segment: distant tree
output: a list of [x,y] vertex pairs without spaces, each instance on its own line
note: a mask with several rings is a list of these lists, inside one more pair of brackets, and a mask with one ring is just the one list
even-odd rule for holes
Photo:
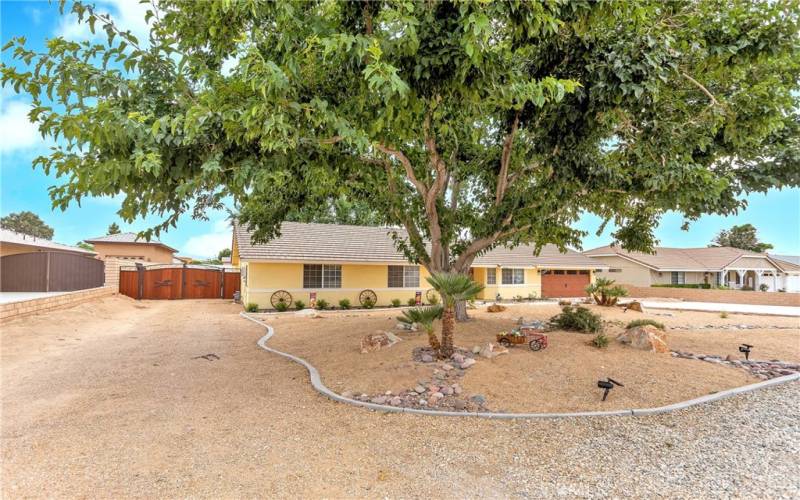
[[111,223],[113,224],[110,224],[107,230],[107,234],[110,235],[119,234],[121,231],[119,227],[116,223]]
[[0,219],[0,226],[21,233],[39,238],[48,239],[52,239],[54,232],[53,228],[49,226],[35,213],[28,211],[23,211],[16,213],[12,213]]
[[715,237],[710,246],[724,246],[742,249],[761,253],[774,247],[771,244],[759,242],[756,228],[750,224],[735,225],[729,230],[723,230]]
[[94,251],[94,246],[91,244],[87,243],[83,241],[79,241],[74,245],[85,250]]
[[231,249],[227,248],[220,250],[218,254],[218,260],[222,261],[224,257],[230,257],[231,255]]

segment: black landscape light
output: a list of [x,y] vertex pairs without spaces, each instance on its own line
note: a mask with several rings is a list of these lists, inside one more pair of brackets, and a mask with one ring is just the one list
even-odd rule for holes
[[754,345],[745,344],[741,344],[739,347],[739,352],[744,353],[746,360],[749,360],[749,355],[753,346]]
[[624,388],[624,385],[608,377],[606,381],[600,380],[596,383],[598,387],[604,390],[602,401],[605,401],[611,389],[613,389],[615,384],[616,385]]

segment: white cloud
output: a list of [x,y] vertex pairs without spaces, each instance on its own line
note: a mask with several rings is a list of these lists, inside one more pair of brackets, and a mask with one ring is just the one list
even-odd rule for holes
[[0,112],[0,152],[5,153],[17,150],[27,149],[36,146],[41,146],[46,145],[39,132],[37,126],[29,121],[28,114],[30,109],[29,105],[23,102],[14,100],[16,101],[7,101],[3,103],[2,112]]
[[213,230],[208,233],[191,237],[182,248],[182,253],[195,257],[209,258],[217,256],[220,250],[231,247],[232,233],[230,224],[226,219],[221,219],[213,222]]
[[[146,10],[153,8],[149,3],[142,4],[135,0],[109,0],[98,3],[97,14],[109,14],[114,21],[116,26],[122,31],[129,30],[137,37],[140,43],[146,45],[148,40],[149,26],[145,19]],[[96,23],[94,36],[90,30],[87,22],[79,22],[76,15],[66,11],[60,19],[55,32],[56,36],[61,36],[69,40],[78,41],[90,40],[95,41],[105,39],[106,35],[100,22]]]

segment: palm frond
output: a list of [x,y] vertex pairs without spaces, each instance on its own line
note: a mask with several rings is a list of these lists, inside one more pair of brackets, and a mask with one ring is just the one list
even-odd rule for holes
[[475,282],[466,275],[457,273],[435,273],[426,279],[436,291],[442,296],[443,300],[448,306],[452,306],[457,302],[465,300],[472,300],[483,290],[484,286]]

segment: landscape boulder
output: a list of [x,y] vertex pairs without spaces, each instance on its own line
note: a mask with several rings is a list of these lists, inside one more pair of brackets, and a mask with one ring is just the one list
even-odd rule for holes
[[487,307],[487,311],[491,313],[506,311],[506,307],[499,304],[492,304]]
[[630,310],[639,312],[643,312],[643,308],[640,302],[636,301],[633,301],[626,304],[625,305],[625,311]]
[[484,358],[491,359],[499,355],[508,353],[508,349],[501,346],[496,345],[492,343],[486,343],[480,350],[478,354]]
[[661,330],[651,325],[644,325],[628,329],[617,337],[617,340],[634,348],[659,353],[669,353],[670,351],[666,341],[666,334]]
[[388,347],[401,340],[391,332],[380,331],[375,333],[366,335],[361,339],[360,348],[361,353],[363,354],[379,350],[384,347]]

